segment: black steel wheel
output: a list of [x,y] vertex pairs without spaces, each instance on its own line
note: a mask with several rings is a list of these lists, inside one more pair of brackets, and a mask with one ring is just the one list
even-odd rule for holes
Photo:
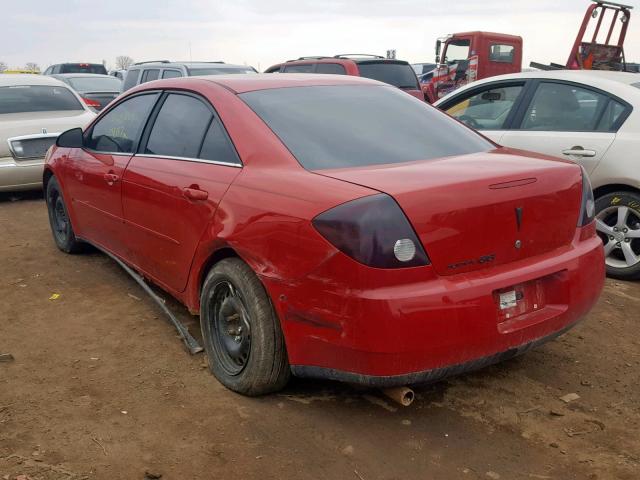
[[290,371],[284,339],[280,324],[267,293],[259,279],[251,269],[239,258],[227,258],[215,264],[208,274],[202,287],[201,298],[200,317],[205,349],[208,356],[210,370],[219,381],[228,388],[244,395],[255,396],[273,392],[282,389],[286,384],[290,376]]
[[58,248],[67,253],[75,253],[82,250],[82,244],[75,236],[69,217],[68,212],[60,186],[56,178],[52,177],[48,181],[46,189],[46,201],[50,225],[55,242]]

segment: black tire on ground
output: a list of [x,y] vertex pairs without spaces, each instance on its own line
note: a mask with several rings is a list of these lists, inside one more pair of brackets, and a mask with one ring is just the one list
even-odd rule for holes
[[[607,225],[614,226],[616,221],[617,208],[624,207],[628,208],[629,215],[627,223],[629,229],[640,229],[640,193],[620,191],[611,193],[597,198],[595,203],[596,217],[598,219],[604,220]],[[614,278],[624,280],[631,280],[640,279],[640,262],[630,266],[624,266],[622,250],[618,249],[613,252],[613,262],[609,260],[606,266],[606,271],[608,276]],[[635,252],[640,253],[640,238],[631,238],[629,243]],[[610,241],[605,233],[604,234],[599,227],[598,233],[604,244]],[[616,262],[617,266],[609,264]]]
[[67,207],[62,194],[62,190],[55,176],[50,178],[47,184],[45,195],[50,225],[54,240],[58,248],[64,252],[69,253],[77,253],[82,251],[84,244],[76,239],[68,214]]
[[290,371],[284,339],[280,324],[267,293],[259,279],[247,264],[237,258],[227,258],[215,264],[206,277],[201,294],[200,318],[204,344],[208,357],[210,371],[226,387],[241,394],[249,396],[257,396],[281,390],[287,383],[290,377]]

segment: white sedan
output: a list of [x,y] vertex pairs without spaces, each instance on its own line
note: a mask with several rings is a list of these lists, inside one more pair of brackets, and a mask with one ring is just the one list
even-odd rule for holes
[[96,116],[84,103],[78,95],[62,82],[51,77],[38,75],[23,75],[1,74],[0,79],[0,191],[15,191],[41,188],[45,154],[60,133],[75,127],[84,127]]
[[440,99],[435,105],[459,120],[476,129],[500,145],[547,154],[574,161],[583,165],[589,174],[596,200],[596,227],[605,247],[607,272],[610,276],[623,279],[640,279],[640,75],[632,73],[597,71],[575,71],[559,70],[521,73],[493,77],[469,84]]

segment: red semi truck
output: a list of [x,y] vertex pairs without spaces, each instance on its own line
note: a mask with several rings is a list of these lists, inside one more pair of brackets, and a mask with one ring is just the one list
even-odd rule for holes
[[459,87],[473,81],[497,75],[520,72],[522,65],[522,50],[523,42],[521,37],[499,33],[475,31],[452,34],[437,40],[436,45],[436,60],[437,66],[430,81],[423,84],[423,91],[427,100],[431,103]]
[[[466,83],[497,75],[520,72],[522,65],[522,37],[490,32],[476,31],[452,34],[436,41],[436,66],[430,78],[421,86],[427,100],[431,103]],[[637,71],[627,66],[624,51],[624,43],[633,7],[605,0],[592,0],[586,11],[566,64],[543,64],[532,62],[531,66],[540,69],[580,69]]]

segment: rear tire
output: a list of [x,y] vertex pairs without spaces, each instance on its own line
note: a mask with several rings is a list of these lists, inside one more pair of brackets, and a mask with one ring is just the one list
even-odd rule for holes
[[598,236],[602,239],[605,250],[606,273],[610,277],[623,280],[640,279],[640,194],[622,191],[608,194],[598,198],[595,203],[596,211],[596,225]]
[[200,313],[201,327],[210,370],[217,379],[228,388],[243,395],[256,396],[281,390],[287,383],[290,377],[290,371],[284,339],[280,324],[267,293],[259,279],[251,269],[239,258],[227,258],[216,264],[207,275],[202,289]]
[[45,195],[50,225],[56,246],[62,251],[68,253],[77,253],[83,250],[83,244],[75,236],[61,188],[55,177],[51,177],[47,184]]

